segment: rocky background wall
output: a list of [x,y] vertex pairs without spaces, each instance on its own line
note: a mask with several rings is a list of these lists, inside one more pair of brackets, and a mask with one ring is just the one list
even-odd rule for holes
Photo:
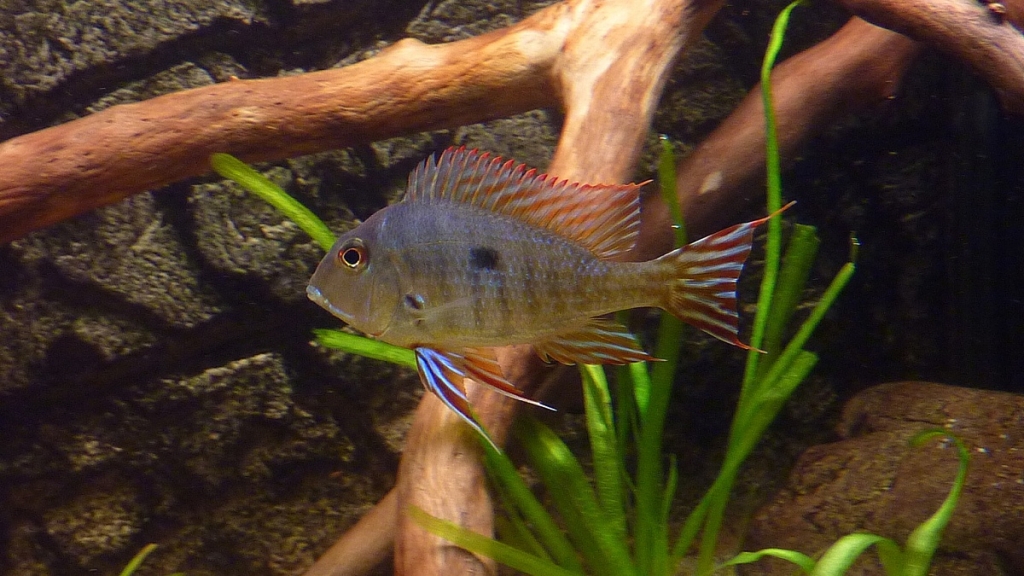
[[[411,412],[422,392],[414,373],[314,347],[310,329],[337,324],[304,297],[304,285],[320,256],[318,246],[271,209],[232,186],[208,177],[149,192],[0,247],[0,573],[13,575],[114,574],[147,542],[161,545],[139,574],[299,574],[391,486]],[[760,503],[787,480],[782,474],[808,444],[833,440],[841,402],[873,383],[914,378],[1019,392],[1024,386],[1020,342],[1024,337],[1021,133],[1019,121],[1002,117],[987,89],[959,65],[929,53],[915,67],[898,97],[885,106],[827,129],[786,171],[787,196],[800,201],[790,216],[818,226],[824,243],[815,282],[819,290],[845,260],[851,232],[861,243],[857,277],[815,340],[823,361],[753,460],[744,487]],[[286,0],[94,0],[0,0],[0,140],[115,105],[229,79],[293,74],[360,61],[403,36],[438,43],[467,37],[520,20],[545,2]],[[452,143],[487,149],[543,168],[557,139],[559,112],[539,111],[504,120],[303,157],[260,168],[340,231],[399,197],[408,171],[425,156]],[[732,4],[719,14],[699,44],[680,60],[654,125],[685,150],[701,140],[753,85],[771,21],[782,2]],[[738,385],[739,353],[696,340],[680,381],[671,436],[692,476],[684,493],[696,493],[711,475]],[[826,36],[846,18],[839,10],[818,4],[796,13],[788,54]],[[762,523],[759,546],[792,528]],[[1021,566],[1002,549],[994,553],[995,567]],[[811,490],[796,475],[790,496]],[[647,154],[637,179],[648,177],[653,153]],[[752,273],[744,282],[748,300],[758,279]],[[1021,412],[1011,410],[1004,422],[1020,424]]]

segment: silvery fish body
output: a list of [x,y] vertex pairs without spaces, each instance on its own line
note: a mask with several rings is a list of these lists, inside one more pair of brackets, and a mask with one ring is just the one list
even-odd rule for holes
[[483,432],[471,416],[461,381],[466,376],[535,405],[503,377],[491,348],[511,344],[531,343],[543,358],[564,363],[621,363],[652,359],[625,327],[600,316],[619,310],[640,307],[659,307],[723,340],[743,347],[737,338],[735,282],[750,249],[753,229],[765,219],[734,226],[649,262],[627,263],[608,260],[632,248],[639,228],[639,185],[583,185],[560,181],[488,155],[462,149],[448,149],[438,160],[428,159],[413,172],[404,201],[381,210],[339,238],[311,278],[308,293],[311,299],[354,327],[385,342],[414,349],[423,383],[472,426]]
[[[642,263],[617,263],[600,260],[583,247],[560,236],[510,217],[455,202],[402,203],[380,210],[359,227],[342,237],[336,249],[359,237],[370,259],[365,275],[374,277],[360,314],[345,318],[354,326],[390,343],[411,348],[422,346],[450,349],[497,346],[543,341],[572,328],[581,328],[596,316],[621,309],[661,305],[672,268],[657,261]],[[331,298],[332,288],[345,283],[325,280],[338,265],[328,262],[311,281],[331,302],[352,298],[353,292]]]

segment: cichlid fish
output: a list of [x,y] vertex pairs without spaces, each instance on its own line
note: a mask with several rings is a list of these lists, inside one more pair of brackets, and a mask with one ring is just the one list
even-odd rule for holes
[[540,406],[505,379],[491,347],[529,343],[543,359],[563,363],[619,364],[653,359],[625,327],[601,315],[637,307],[658,307],[728,343],[747,348],[737,337],[736,281],[751,247],[753,229],[768,218],[733,226],[648,262],[617,262],[608,260],[633,248],[639,231],[639,185],[586,185],[560,180],[488,154],[451,148],[419,165],[410,176],[404,200],[379,211],[337,240],[312,276],[307,291],[309,298],[358,330],[389,343],[415,350],[421,382],[467,422],[486,436],[472,415],[461,380],[466,376],[513,398]]

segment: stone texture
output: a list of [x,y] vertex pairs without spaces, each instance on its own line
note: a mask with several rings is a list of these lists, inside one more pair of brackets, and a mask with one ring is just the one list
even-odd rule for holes
[[[932,574],[969,575],[1017,574],[1024,570],[1024,438],[1020,435],[1024,416],[1024,396],[921,382],[902,382],[873,386],[846,403],[838,429],[840,442],[812,447],[801,456],[784,491],[755,517],[745,547],[752,550],[770,547],[791,548],[814,556],[844,535],[865,530],[904,543],[912,530],[935,512],[949,491],[959,463],[950,444],[936,440],[914,449],[907,441],[924,430],[942,428],[958,436],[970,450],[971,462],[963,495],[943,538]],[[792,574],[792,567],[776,561],[765,561],[744,570],[748,574]],[[881,574],[881,568],[874,553],[866,555],[848,575]]]
[[475,36],[510,25],[541,8],[553,3],[553,0],[502,0],[495,2],[476,3],[457,0],[443,0],[427,3],[416,17],[406,28],[407,35],[428,43],[449,42]]
[[13,252],[25,266],[53,266],[56,272],[82,288],[95,290],[98,294],[118,299],[168,326],[186,328],[193,327],[222,311],[212,290],[200,282],[196,265],[188,256],[177,231],[171,225],[152,192],[134,196],[119,204],[101,209],[66,226],[58,232],[44,237],[36,236],[12,243]]
[[[244,26],[262,19],[255,9],[259,4],[247,2],[199,2],[188,0],[143,0],[128,3],[116,0],[69,2],[62,0],[4,0],[0,5],[0,98],[3,108],[22,104],[31,97],[50,91],[76,76],[104,73],[103,68],[124,60],[151,55],[167,43],[179,42],[201,31],[210,32],[231,21]],[[10,109],[0,109],[0,114],[8,113]]]

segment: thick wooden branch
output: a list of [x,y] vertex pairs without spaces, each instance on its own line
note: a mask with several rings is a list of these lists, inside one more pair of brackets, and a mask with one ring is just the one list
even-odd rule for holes
[[359,576],[367,573],[388,558],[393,549],[398,500],[397,492],[393,489],[367,513],[321,557],[317,561],[310,569],[305,572],[304,576]]
[[[271,160],[357,144],[416,131],[461,125],[543,107],[554,107],[567,100],[585,101],[592,79],[580,74],[606,65],[612,73],[621,63],[602,50],[569,58],[578,45],[566,39],[577,13],[594,9],[590,2],[576,1],[553,5],[516,25],[484,36],[432,47],[413,40],[403,40],[369,60],[348,67],[288,77],[228,82],[119,106],[65,124],[0,142],[0,164],[7,170],[0,182],[0,243],[135,193],[208,172],[208,154],[225,150],[250,161]],[[1006,0],[1006,21],[976,0],[840,0],[845,6],[866,19],[946,51],[968,63],[995,87],[1008,111],[1024,114],[1024,40],[1012,25],[1024,12],[1021,0]],[[594,123],[578,121],[589,116],[582,107],[576,119],[568,118],[565,131],[574,139],[598,138],[607,146],[620,146]],[[604,30],[602,21],[615,22],[615,15],[574,30],[579,38],[584,33],[600,37]],[[595,3],[602,15],[630,9],[615,1],[607,5]],[[624,109],[617,120],[640,127],[643,123]],[[595,165],[595,180],[615,169]],[[715,3],[695,2],[697,13],[714,14],[701,6]],[[635,50],[660,49],[655,45],[638,45]],[[625,82],[618,87],[627,92],[634,89]]]
[[[919,53],[921,45],[897,33],[870,24],[854,17],[831,37],[779,64],[772,73],[773,100],[777,118],[780,151],[784,159],[791,157],[806,141],[837,120],[856,112],[878,105],[893,96],[907,68]],[[758,84],[724,122],[679,163],[677,171],[677,192],[691,237],[700,237],[732,223],[729,215],[743,206],[763,199],[765,148],[762,98]],[[666,206],[653,195],[644,207],[644,223],[638,248],[642,261],[653,258],[668,250],[672,243],[671,220]]]
[[967,64],[994,88],[1005,110],[1016,115],[1024,114],[1024,38],[1018,29],[1024,22],[1024,3],[1019,0],[1005,0],[988,3],[976,0],[839,0],[839,3],[856,15],[875,24],[901,33],[931,46]]
[[0,143],[0,163],[5,172],[0,182],[0,242],[6,242],[35,230],[149,189],[209,172],[209,154],[227,151],[249,161],[272,160],[348,146],[430,129],[458,126],[539,108],[559,106],[556,90],[549,83],[549,73],[569,30],[558,25],[573,5],[558,3],[507,29],[449,44],[427,45],[412,39],[402,40],[371,59],[347,67],[280,78],[232,81],[118,106],[63,124]]

